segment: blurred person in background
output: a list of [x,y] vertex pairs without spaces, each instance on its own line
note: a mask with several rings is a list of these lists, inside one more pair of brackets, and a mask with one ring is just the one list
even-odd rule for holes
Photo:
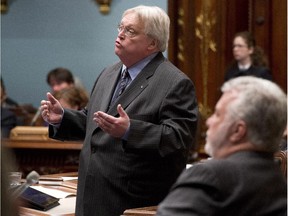
[[9,97],[6,91],[6,90],[3,79],[1,76],[1,84],[0,82],[1,88],[1,107],[10,108],[15,108],[19,106],[17,102]]
[[59,101],[63,108],[78,110],[84,109],[87,104],[89,99],[87,92],[82,89],[74,86],[66,89],[63,89],[54,93],[54,97],[59,100]]
[[18,103],[8,97],[4,84],[2,77],[1,78],[1,122],[1,138],[8,138],[10,134],[10,132],[17,124],[17,117],[13,111],[11,110],[18,107]]
[[1,192],[1,216],[19,216],[19,207],[22,201],[18,200],[18,197],[12,197],[9,174],[11,172],[18,171],[17,169],[18,167],[16,159],[13,150],[12,152],[10,148],[4,147],[2,144],[0,149],[1,161]]
[[50,71],[47,75],[46,80],[51,89],[53,94],[58,91],[69,88],[75,86],[80,89],[80,88],[84,90],[82,91],[86,91],[86,90],[81,81],[78,77],[75,77],[71,71],[66,68],[60,67],[59,67]]
[[47,74],[47,78],[46,80],[48,84],[51,88],[53,94],[58,91],[62,90],[63,89],[69,88],[75,85],[74,77],[71,71],[65,68],[59,67],[52,70]]
[[256,45],[256,42],[253,35],[247,31],[243,31],[245,32],[240,32],[235,35],[233,41],[233,52],[234,60],[232,64],[226,72],[225,77],[225,81],[236,77],[243,76],[253,76],[263,78],[268,80],[272,80],[271,72],[268,66],[268,61],[266,57],[262,48]]

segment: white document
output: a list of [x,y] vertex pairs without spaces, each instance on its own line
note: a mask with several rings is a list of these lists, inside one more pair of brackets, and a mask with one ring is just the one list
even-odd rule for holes
[[59,199],[61,199],[71,196],[76,196],[76,194],[74,193],[65,192],[60,190],[47,188],[40,186],[29,186],[32,188],[49,195]]

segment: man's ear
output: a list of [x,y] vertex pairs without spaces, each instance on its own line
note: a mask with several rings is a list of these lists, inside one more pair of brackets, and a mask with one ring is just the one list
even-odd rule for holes
[[234,142],[238,142],[240,140],[244,139],[246,135],[247,131],[247,129],[246,125],[244,121],[240,120],[241,121],[235,122],[237,123],[233,126],[232,131],[230,138],[231,141]]
[[150,49],[156,49],[157,48],[157,44],[158,44],[157,40],[153,39],[152,39],[149,46],[148,45],[148,49],[152,50]]

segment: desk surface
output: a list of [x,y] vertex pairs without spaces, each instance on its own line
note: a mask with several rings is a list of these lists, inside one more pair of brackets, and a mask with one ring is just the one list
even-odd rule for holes
[[130,209],[125,210],[122,216],[154,216],[156,214],[157,206],[148,206],[150,207],[146,207]]
[[81,142],[68,142],[66,141],[64,142],[51,139],[47,140],[16,140],[8,139],[4,139],[0,141],[2,142],[2,144],[6,147],[13,148],[18,149],[16,148],[23,149],[62,149],[77,150],[81,150],[81,149],[83,145]]
[[47,211],[40,211],[24,207],[20,207],[19,213],[21,213],[18,215],[25,216],[32,216],[30,215],[36,216],[40,216],[57,215],[70,216],[74,216],[75,214],[76,196],[74,197],[70,197],[62,199],[59,200],[60,205],[53,208]]
[[[37,216],[60,215],[67,216],[73,216],[75,215],[76,197],[77,196],[74,196],[65,198],[59,200],[60,205],[53,208],[47,211],[41,211],[25,207],[20,207],[19,211],[19,215],[24,216],[32,216],[30,215]],[[68,177],[77,176],[77,172],[74,172],[70,173],[64,173],[41,176],[39,177],[51,177],[51,179],[59,177]],[[76,195],[76,187],[73,189],[69,186],[70,187],[62,186],[49,186],[45,185],[44,187],[61,190],[67,192],[72,192],[74,191]],[[74,181],[76,186],[77,182]]]
[[[42,211],[36,210],[29,208],[24,207],[20,207],[19,214],[19,215],[24,216],[47,216],[54,215],[73,216],[75,215],[76,197],[77,196],[71,196],[73,197],[69,197],[62,199],[59,200],[60,205],[53,208],[47,211]],[[125,210],[122,216],[153,216],[156,214],[157,206],[151,206],[147,207],[130,209]],[[47,177],[51,179],[56,179],[59,177],[70,177],[77,176],[78,172],[72,172],[70,173],[64,173],[48,175],[43,175],[39,177],[44,179]],[[73,190],[69,185],[68,188],[64,186],[50,186],[50,187],[51,188],[56,188],[63,191],[68,190]],[[46,187],[50,188],[46,184],[45,187]],[[76,194],[76,187],[74,190]]]

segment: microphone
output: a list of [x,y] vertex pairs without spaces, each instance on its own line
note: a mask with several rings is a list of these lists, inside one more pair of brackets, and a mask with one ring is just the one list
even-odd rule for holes
[[40,107],[39,107],[32,120],[31,121],[30,126],[34,126],[37,120],[41,113],[41,111]]
[[40,176],[39,175],[36,171],[33,171],[29,173],[26,178],[26,182],[19,187],[14,191],[12,192],[11,197],[14,199],[18,198],[27,188],[33,184],[37,183],[39,179]]

